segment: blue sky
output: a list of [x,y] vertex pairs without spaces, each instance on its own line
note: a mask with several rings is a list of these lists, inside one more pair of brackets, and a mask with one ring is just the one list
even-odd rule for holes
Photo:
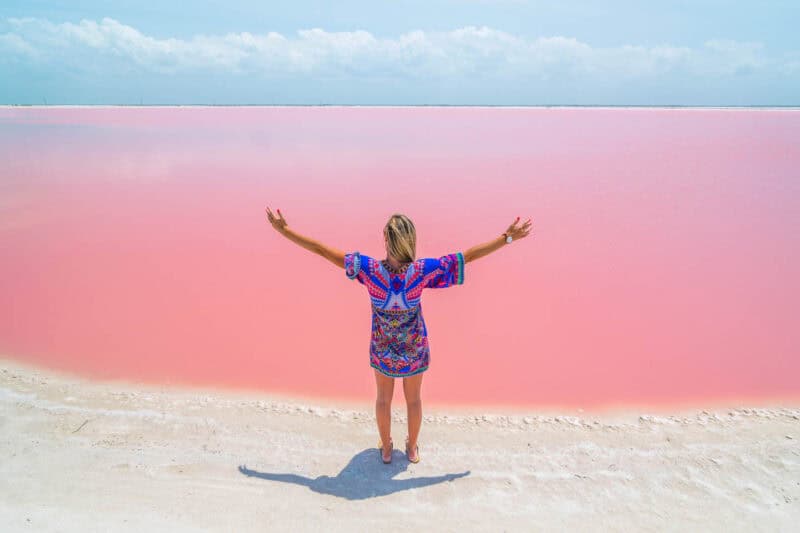
[[153,7],[126,0],[113,2],[58,2],[48,1],[4,2],[0,9],[0,104],[237,104],[666,105],[800,105],[800,43],[793,26],[800,18],[800,1],[727,2],[706,0],[661,2],[606,1],[440,0],[394,2],[316,1],[272,2],[199,0],[189,3],[163,0]]

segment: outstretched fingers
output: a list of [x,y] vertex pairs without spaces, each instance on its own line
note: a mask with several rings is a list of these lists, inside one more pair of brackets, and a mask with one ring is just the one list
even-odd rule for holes
[[520,226],[517,226],[520,217],[517,218],[509,229],[513,233],[515,233],[518,237],[522,237],[527,236],[530,232],[532,222],[530,218]]
[[286,221],[279,208],[277,211],[278,215],[277,216],[272,212],[268,206],[265,209],[269,218],[270,222],[274,222],[279,221],[285,223],[286,223]]
[[510,229],[523,229],[531,224],[531,220],[530,218],[521,226],[517,227],[517,225],[521,217],[517,217],[514,221],[509,228]]

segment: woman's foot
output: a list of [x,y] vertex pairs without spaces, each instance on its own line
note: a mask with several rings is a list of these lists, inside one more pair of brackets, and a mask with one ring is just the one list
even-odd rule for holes
[[408,438],[407,436],[406,443],[406,454],[410,462],[414,463],[418,463],[420,459],[419,456],[418,444],[414,444],[413,448],[410,447]]
[[384,447],[382,442],[379,441],[378,446],[381,451],[382,461],[386,464],[392,463],[391,462],[393,447],[393,442],[391,436],[387,447]]

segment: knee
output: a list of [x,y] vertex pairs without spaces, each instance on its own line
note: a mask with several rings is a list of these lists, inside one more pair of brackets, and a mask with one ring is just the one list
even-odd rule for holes
[[391,397],[378,397],[376,400],[376,407],[380,409],[385,409],[390,407],[391,405]]
[[421,408],[421,399],[419,398],[406,398],[406,404],[409,409],[417,409]]

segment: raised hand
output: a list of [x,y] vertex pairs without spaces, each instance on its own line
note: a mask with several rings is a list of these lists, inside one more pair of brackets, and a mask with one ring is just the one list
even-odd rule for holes
[[523,224],[519,226],[517,225],[521,217],[517,217],[515,221],[510,225],[506,231],[506,233],[510,235],[514,241],[518,240],[525,237],[531,232],[532,226],[531,219],[529,219]]
[[267,206],[266,211],[268,219],[272,226],[278,231],[282,233],[287,226],[287,222],[278,208],[278,216],[276,217]]

